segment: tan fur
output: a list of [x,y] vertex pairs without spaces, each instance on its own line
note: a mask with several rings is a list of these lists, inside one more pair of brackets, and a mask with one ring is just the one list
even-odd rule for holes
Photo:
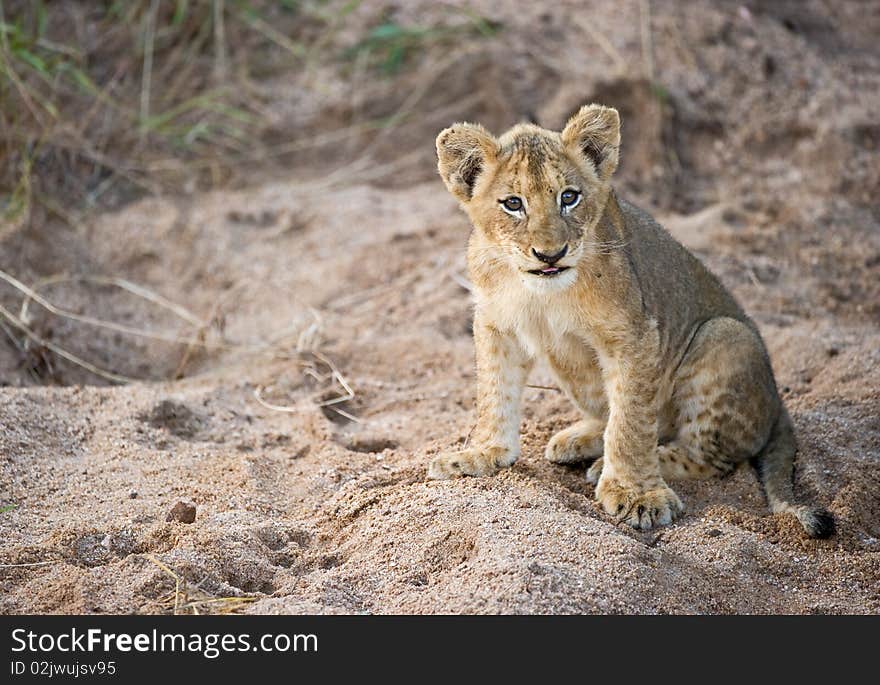
[[[831,519],[822,511],[790,503],[793,440],[771,439],[790,435],[790,422],[782,407],[765,348],[756,328],[717,279],[647,214],[616,197],[609,183],[618,163],[621,124],[616,110],[595,105],[583,107],[560,133],[520,124],[497,139],[479,125],[455,124],[436,138],[440,175],[475,225],[468,246],[469,273],[475,288],[474,336],[476,349],[478,421],[470,448],[436,457],[429,466],[429,477],[488,476],[519,458],[520,398],[534,359],[545,358],[568,396],[583,413],[583,419],[554,436],[546,447],[546,458],[559,464],[598,458],[588,473],[604,511],[638,528],[670,523],[684,508],[666,480],[726,474],[743,460],[756,459],[773,509],[797,514],[811,535],[830,534]],[[568,269],[549,276],[529,272],[550,267],[539,260],[567,249],[555,266]],[[561,191],[576,188],[581,198],[570,210],[561,204]],[[512,195],[522,201],[521,211],[506,211],[501,202]]]

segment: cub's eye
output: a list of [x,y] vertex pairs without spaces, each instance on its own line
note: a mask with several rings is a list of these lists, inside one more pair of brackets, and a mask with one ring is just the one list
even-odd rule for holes
[[517,212],[521,210],[523,206],[523,203],[521,198],[515,196],[511,196],[501,201],[505,209],[511,212]]
[[563,191],[560,196],[560,202],[563,207],[571,207],[575,205],[578,201],[580,197],[580,193],[575,190],[568,189]]

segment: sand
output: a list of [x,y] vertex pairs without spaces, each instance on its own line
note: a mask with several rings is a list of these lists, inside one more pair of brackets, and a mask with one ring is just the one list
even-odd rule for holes
[[[880,10],[866,3],[774,3],[763,10],[734,3],[652,4],[653,63],[644,61],[638,2],[606,3],[586,12],[570,1],[544,12],[525,3],[477,3],[471,5],[501,21],[505,29],[453,63],[446,54],[428,54],[397,79],[362,87],[357,107],[377,115],[408,105],[414,113],[393,133],[314,150],[244,187],[173,197],[145,198],[74,229],[54,224],[13,234],[0,243],[0,268],[31,284],[59,273],[124,278],[157,292],[206,322],[198,346],[157,341],[54,316],[31,301],[28,321],[40,335],[107,370],[142,380],[115,385],[36,346],[21,350],[2,334],[0,354],[0,505],[15,505],[0,515],[0,611],[7,613],[171,613],[223,611],[274,613],[880,613],[880,165],[880,83]],[[474,422],[474,369],[464,252],[469,226],[433,170],[433,137],[455,119],[479,120],[496,131],[529,116],[554,127],[581,103],[593,99],[620,107],[624,123],[619,193],[649,209],[724,280],[760,326],[799,436],[796,491],[832,510],[840,531],[829,541],[808,540],[794,519],[768,513],[755,476],[747,467],[722,480],[674,483],[688,510],[674,525],[642,533],[616,524],[599,510],[581,467],[556,467],[541,456],[547,439],[578,416],[558,391],[539,387],[526,390],[522,460],[494,478],[431,482],[424,475],[432,455],[465,442]],[[117,287],[83,280],[43,284],[39,292],[61,308],[138,328],[191,338],[195,329],[176,315]],[[331,129],[355,107],[341,75],[290,116],[302,132]],[[315,157],[341,162],[368,144],[375,162],[326,176]],[[399,17],[428,22],[437,10],[428,3],[398,3]],[[19,313],[22,295],[3,285],[0,303]],[[427,77],[436,80],[413,105],[406,99]],[[540,367],[530,382],[551,387],[554,380]],[[610,31],[604,47],[590,36]],[[290,101],[305,97],[294,81]]]

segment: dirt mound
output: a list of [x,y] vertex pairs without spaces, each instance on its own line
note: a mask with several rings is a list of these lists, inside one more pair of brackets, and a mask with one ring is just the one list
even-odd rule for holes
[[[334,142],[330,161],[346,159],[369,146],[374,176],[356,166],[325,178],[307,174],[314,150],[290,157],[291,173],[244,189],[179,199],[146,199],[75,229],[13,234],[0,243],[0,264],[69,315],[57,316],[31,299],[25,318],[39,336],[112,373],[144,379],[116,386],[10,330],[0,358],[0,610],[7,612],[154,612],[231,610],[261,613],[358,612],[879,612],[880,591],[880,220],[874,195],[880,181],[875,114],[880,106],[879,14],[858,3],[841,3],[832,16],[822,3],[698,3],[683,7],[654,3],[646,37],[637,1],[583,13],[580,3],[564,2],[551,12],[520,2],[494,14],[495,3],[477,2],[474,9],[501,22],[503,30],[459,56],[430,51],[395,79],[365,84],[354,99],[345,81],[328,82],[323,96],[289,114],[315,133],[349,123],[357,110],[381,117],[407,110],[390,133],[372,132],[348,147]],[[594,99],[619,107],[624,121],[620,193],[647,206],[724,280],[761,327],[799,436],[797,492],[830,507],[840,531],[831,541],[806,540],[794,519],[768,515],[754,475],[747,468],[722,481],[675,484],[689,512],[673,526],[644,533],[616,525],[599,510],[582,470],[545,463],[543,444],[577,415],[558,391],[539,387],[527,389],[521,462],[494,478],[428,483],[424,471],[432,455],[467,441],[475,414],[469,291],[463,273],[467,222],[434,176],[433,136],[452,120],[479,120],[497,131],[523,118],[556,127],[580,104]],[[401,21],[431,22],[434,3],[391,3]],[[165,520],[178,501],[196,505],[194,523]],[[3,286],[0,303],[18,316],[23,295]],[[83,317],[115,322],[151,336],[89,325]],[[534,384],[553,386],[546,369],[538,369]],[[149,288],[149,294],[119,286],[122,279]],[[296,84],[290,102],[305,102]]]

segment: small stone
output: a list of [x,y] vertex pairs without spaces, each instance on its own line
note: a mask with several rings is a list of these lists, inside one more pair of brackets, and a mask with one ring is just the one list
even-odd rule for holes
[[712,537],[717,537],[722,535],[722,533],[720,530],[713,528],[714,529],[710,529],[707,533],[707,536]]
[[132,489],[129,490],[127,494],[129,499],[133,499],[137,498],[138,494],[137,490],[136,490],[132,488]]
[[190,524],[194,522],[196,517],[196,508],[194,505],[181,501],[174,505],[166,517],[166,521],[178,521],[183,523]]

